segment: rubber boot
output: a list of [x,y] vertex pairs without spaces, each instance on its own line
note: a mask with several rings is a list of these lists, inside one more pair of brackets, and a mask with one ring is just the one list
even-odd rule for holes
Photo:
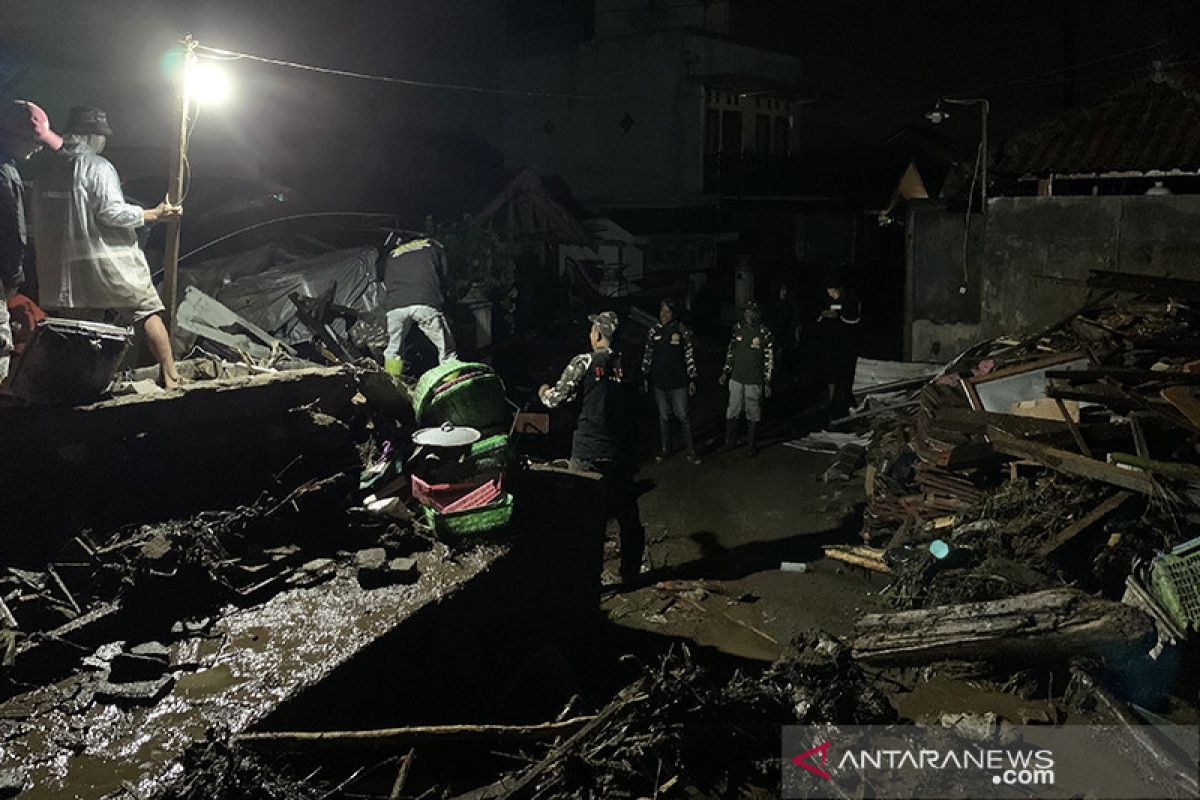
[[689,462],[694,465],[698,465],[702,464],[702,460],[698,456],[695,447],[690,421],[684,420],[681,425],[686,451],[686,456]]
[[403,360],[398,357],[393,358],[389,357],[385,357],[384,368],[385,372],[392,377],[397,380],[401,377],[403,370]]
[[757,429],[758,423],[754,421],[748,421],[748,440],[747,453],[749,457],[756,457],[758,453],[757,442]]
[[645,528],[639,524],[628,529],[622,527],[619,532],[620,544],[620,577],[623,584],[627,586],[635,584],[640,576],[645,550]]
[[737,439],[737,434],[739,419],[726,419],[726,425],[725,444],[724,449],[729,452],[736,447]]
[[670,455],[671,451],[671,424],[669,420],[665,421],[660,420],[660,433],[661,449],[655,460],[660,463],[667,459]]

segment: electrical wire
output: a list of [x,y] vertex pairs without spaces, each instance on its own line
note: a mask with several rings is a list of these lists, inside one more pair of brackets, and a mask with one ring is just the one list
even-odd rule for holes
[[[965,289],[969,283],[968,271],[969,237],[971,218],[975,189],[981,168],[982,160],[986,155],[983,151],[983,143],[981,140],[978,146],[970,185],[967,197],[967,208],[965,213],[962,252],[962,267],[963,271],[961,289]],[[986,215],[986,205],[983,210]]]
[[601,99],[603,96],[569,93],[547,92],[507,89],[450,83],[443,83],[391,76],[378,75],[334,68],[330,68],[226,50],[203,45],[196,45],[195,49],[198,56],[205,58],[217,57],[221,60],[230,61],[243,59],[278,66],[308,71],[323,74],[402,85],[411,87],[510,96],[539,97],[561,99]]
[[396,218],[394,214],[383,212],[308,212],[310,213],[297,214],[265,221],[241,228],[204,244],[183,255],[177,260],[181,263],[199,253],[230,239],[253,230],[292,220],[300,219],[326,217],[353,217],[382,218],[391,219]]

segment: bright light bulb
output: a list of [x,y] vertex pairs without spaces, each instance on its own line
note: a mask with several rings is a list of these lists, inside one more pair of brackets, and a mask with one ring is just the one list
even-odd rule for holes
[[213,64],[201,63],[194,66],[190,71],[188,85],[188,93],[190,98],[201,104],[218,104],[224,101],[229,96],[231,88],[229,78],[225,71]]

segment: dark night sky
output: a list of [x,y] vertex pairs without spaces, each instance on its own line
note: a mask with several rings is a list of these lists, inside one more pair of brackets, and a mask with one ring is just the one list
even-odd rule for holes
[[[846,140],[877,141],[905,125],[925,125],[922,115],[940,95],[983,95],[993,102],[993,142],[999,145],[1006,133],[1071,104],[1092,101],[1146,74],[1156,58],[1174,69],[1200,70],[1193,3],[1183,0],[1006,0],[1002,2],[935,0],[740,0],[735,3],[735,34],[802,56],[805,66],[804,84],[817,102],[804,110],[799,126],[804,141]],[[136,84],[143,119],[114,119],[125,132],[136,126],[149,141],[169,140],[171,93],[157,66],[162,53],[185,31],[217,46],[317,64],[438,81],[497,86],[500,60],[515,41],[508,34],[504,10],[522,10],[525,20],[540,20],[551,7],[562,19],[590,8],[589,3],[541,0],[65,0],[0,0],[0,60],[10,69],[26,64],[108,74],[116,85]],[[293,157],[292,171],[331,160],[352,161],[364,138],[388,138],[401,129],[457,128],[499,144],[497,97],[370,84],[238,62],[232,66],[241,96],[232,107],[210,115],[196,128],[196,150],[244,147],[261,154]],[[978,118],[970,111],[957,114],[942,130],[970,148],[978,135]],[[357,130],[355,134],[292,153],[298,130]],[[86,97],[40,98],[55,118]]]

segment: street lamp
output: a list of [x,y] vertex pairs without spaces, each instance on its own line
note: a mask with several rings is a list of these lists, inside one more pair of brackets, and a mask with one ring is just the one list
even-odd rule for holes
[[[192,107],[222,102],[230,93],[230,83],[224,72],[213,63],[198,63],[196,52],[199,43],[188,34],[181,42],[183,49],[183,64],[177,84],[177,139],[172,154],[167,200],[172,206],[181,204],[185,190],[185,175],[187,171],[187,155],[192,119]],[[181,220],[180,216],[167,217],[166,243],[164,253],[164,270],[163,295],[169,333],[174,333],[177,294]]]
[[982,210],[986,217],[987,211],[988,173],[988,119],[990,104],[987,99],[979,98],[941,98],[932,110],[926,113],[925,117],[933,124],[937,125],[949,118],[951,114],[941,108],[943,104],[964,106],[979,105],[981,113],[980,171],[982,184],[981,191]]
[[188,76],[188,94],[192,101],[200,105],[214,105],[224,102],[228,97],[231,91],[228,75],[218,66],[210,62],[200,62],[194,64]]

